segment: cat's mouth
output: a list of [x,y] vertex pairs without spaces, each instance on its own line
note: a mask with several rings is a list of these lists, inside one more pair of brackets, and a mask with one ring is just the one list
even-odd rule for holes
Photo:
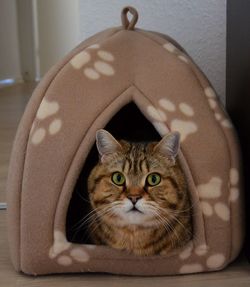
[[137,206],[133,206],[130,210],[127,211],[129,212],[133,212],[144,213],[141,211],[137,208],[135,207]]

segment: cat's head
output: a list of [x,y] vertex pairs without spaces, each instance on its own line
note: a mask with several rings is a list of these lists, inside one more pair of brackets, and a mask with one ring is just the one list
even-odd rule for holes
[[90,201],[100,217],[110,223],[122,226],[135,224],[134,225],[150,226],[159,224],[163,224],[163,220],[166,220],[167,214],[178,209],[180,204],[183,204],[183,188],[185,191],[185,181],[176,159],[179,149],[180,136],[178,132],[170,132],[158,142],[144,143],[131,143],[123,140],[117,141],[110,133],[105,130],[98,130],[96,134],[96,143],[100,158],[99,164],[94,169],[90,175],[88,181]]

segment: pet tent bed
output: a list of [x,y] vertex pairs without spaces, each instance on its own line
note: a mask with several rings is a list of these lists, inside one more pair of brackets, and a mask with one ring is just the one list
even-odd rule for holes
[[[12,261],[16,270],[35,275],[39,274],[81,272],[103,272],[134,275],[156,275],[179,274],[211,271],[221,269],[230,263],[239,253],[243,238],[242,215],[242,201],[240,181],[239,151],[234,129],[228,117],[209,82],[185,51],[174,41],[167,36],[134,28],[139,16],[134,8],[127,7],[122,10],[122,26],[103,31],[83,42],[61,61],[50,70],[35,90],[26,109],[18,129],[12,152],[7,186],[8,202],[8,224],[9,242]],[[171,130],[178,130],[181,135],[181,148],[179,158],[187,179],[193,210],[193,239],[184,247],[164,256],[157,255],[146,257],[134,255],[105,246],[98,246],[74,239],[67,230],[78,208],[74,203],[73,195],[79,182],[79,177],[86,177],[87,161],[91,164],[96,156],[94,150],[96,129],[105,127],[115,135],[121,137],[132,135],[146,137],[159,138]],[[128,12],[133,14],[130,22],[127,17]]]

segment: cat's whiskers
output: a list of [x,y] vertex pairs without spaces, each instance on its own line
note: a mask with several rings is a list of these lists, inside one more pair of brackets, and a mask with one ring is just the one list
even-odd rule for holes
[[[158,217],[157,220],[162,226],[163,224],[164,229],[170,234],[171,232],[171,230],[169,226],[169,225],[164,224]],[[172,247],[174,246],[174,240],[171,235],[168,237],[170,238],[170,242]]]
[[92,226],[95,223],[101,224],[95,219],[102,217],[110,212],[113,207],[113,205],[117,205],[117,203],[110,203],[111,206],[99,207],[94,209],[90,212],[82,219],[80,220],[84,222],[79,223],[81,224],[76,228],[75,228],[76,230],[75,235],[74,233],[73,238],[75,238],[75,237],[84,225],[88,224],[88,227]]
[[75,230],[73,229],[78,228],[78,225],[81,225],[84,220],[92,214],[96,212],[96,209],[91,210],[87,215],[86,215],[77,222],[71,227],[71,230]]
[[[173,239],[173,243],[172,241],[171,238],[172,240],[172,236],[173,234],[176,238],[176,242],[180,242],[180,238],[178,234],[177,234],[175,229],[169,221],[163,218],[161,220],[163,221],[161,222],[165,225],[164,226],[170,227],[169,228],[171,232],[169,233],[170,237],[170,239],[173,244],[174,240]],[[160,215],[158,215],[160,217],[161,219]],[[174,244],[171,245],[174,246]]]
[[[93,208],[93,210],[91,211],[81,219],[74,225],[73,224],[72,229],[76,229],[80,228],[87,223],[89,219],[93,216],[93,217],[98,215],[98,213],[101,217],[101,212],[103,212],[107,209],[111,207],[107,206],[104,206],[106,207],[101,207]],[[111,205],[117,204],[115,203],[111,203]]]
[[[187,207],[188,208],[177,210],[175,210],[167,208],[163,208],[159,206],[159,205],[154,202],[150,202],[150,205],[152,205],[156,207],[156,208],[160,208],[164,211],[169,211],[167,212],[171,211],[171,212],[176,214],[178,215],[184,213],[192,212],[193,215],[197,214],[195,213],[193,208],[197,205],[199,205],[198,202],[199,204],[198,200],[192,200],[192,204]],[[189,216],[190,215],[186,216],[189,217]],[[184,215],[183,217],[185,217]]]
[[[99,220],[94,221],[94,217],[88,226],[89,230],[91,234],[95,234],[95,232],[99,226],[103,223]],[[113,210],[111,210],[115,207],[113,206],[109,207],[109,208],[99,215],[96,216],[98,217],[104,217],[106,215],[113,214]],[[91,236],[89,235],[88,235],[87,239]],[[94,225],[95,225],[93,229],[92,226]],[[118,204],[114,204],[112,205],[116,205]]]
[[[183,213],[181,212],[177,212],[174,210],[169,209],[165,209],[159,206],[158,209],[165,213],[166,212],[167,212],[167,216],[170,216],[172,220],[177,221],[177,223],[181,225],[186,232],[195,240],[199,240],[197,236],[195,236],[193,232],[192,232],[184,226],[184,224],[180,221],[178,217],[185,218],[185,217],[188,218],[190,217],[190,215],[184,216],[179,213]],[[185,209],[188,210],[190,209]]]
[[171,245],[174,246],[173,241],[174,243],[174,241],[171,235],[173,234],[176,238],[178,242],[179,241],[179,237],[176,233],[173,227],[169,221],[165,218],[163,218],[160,214],[160,213],[155,210],[151,210],[154,215],[156,215],[156,221],[160,223],[161,226],[163,226],[163,228],[167,231],[170,236],[169,238],[170,238]]
[[88,203],[89,205],[91,202],[82,196],[80,192],[77,192],[77,194],[80,198],[82,200]]
[[74,228],[75,232],[73,236],[73,240],[74,239],[76,235],[80,232],[83,226],[87,224],[93,220],[97,218],[97,214],[95,212],[95,210],[93,211],[88,214],[82,219],[78,223],[76,227]]
[[115,206],[119,205],[118,203],[114,202],[111,203],[105,206],[101,206],[101,207],[95,209],[96,216],[101,217],[102,217],[111,211]]
[[[188,214],[186,214],[188,212],[183,210],[189,210],[189,208],[187,209],[180,210],[180,211],[167,208],[163,208],[158,205],[154,204],[149,204],[152,205],[154,209],[155,208],[159,210],[164,214],[166,214],[166,216],[170,215],[175,217],[176,219],[178,215],[178,218],[185,218],[190,218],[190,215]],[[182,213],[185,213],[186,215],[182,215]]]
[[[159,212],[161,211],[165,211],[164,209],[158,206],[154,206],[150,204],[148,205],[151,207],[151,211],[155,214],[161,219],[163,224],[165,224],[166,223],[171,229],[176,236],[179,241],[179,236],[177,236],[174,228],[171,223],[171,221],[169,221],[168,216],[171,214],[164,212],[163,214],[167,216],[166,217],[162,215],[162,213]],[[177,218],[172,216],[172,218],[173,218],[175,222],[176,221],[184,228],[185,228],[183,224],[178,220],[178,221],[176,220]]]

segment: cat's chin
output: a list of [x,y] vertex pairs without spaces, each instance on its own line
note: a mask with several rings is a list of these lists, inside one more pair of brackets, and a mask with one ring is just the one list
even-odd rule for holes
[[142,212],[138,210],[133,210],[133,209],[127,212],[119,212],[119,213],[114,223],[114,225],[120,226],[121,227],[130,226],[134,226],[149,227],[156,226],[157,224],[154,219],[150,216],[145,214]]

